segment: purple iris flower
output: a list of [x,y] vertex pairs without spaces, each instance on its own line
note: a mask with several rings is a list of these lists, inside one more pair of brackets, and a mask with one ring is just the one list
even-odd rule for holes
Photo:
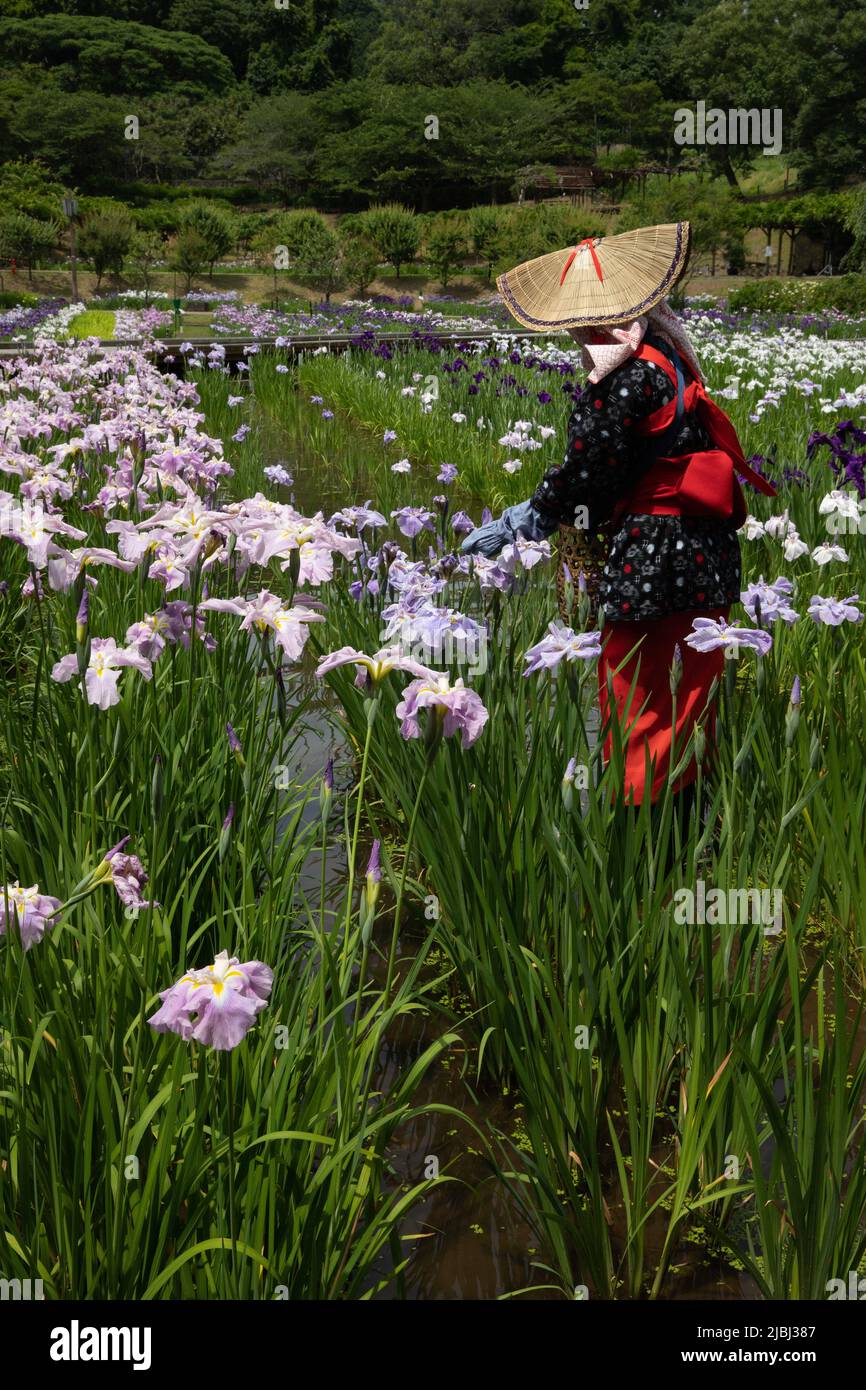
[[738,624],[728,624],[708,618],[698,617],[693,620],[693,630],[685,637],[685,642],[696,650],[703,653],[723,648],[751,648],[763,655],[769,651],[773,644],[772,635],[762,630],[744,628]]
[[458,475],[458,471],[455,465],[448,463],[441,463],[440,470],[437,476],[437,480],[445,484],[449,484],[455,481]]
[[459,731],[463,749],[468,748],[480,736],[489,716],[477,692],[465,687],[461,677],[452,687],[447,674],[429,673],[427,677],[416,680],[404,689],[402,701],[396,706],[395,714],[401,721],[401,735],[407,739],[421,737],[420,712],[425,709],[430,710],[442,723],[442,732],[446,738]]
[[539,671],[556,671],[562,661],[591,660],[601,655],[601,640],[598,631],[577,634],[573,630],[551,621],[547,635],[526,651],[527,666],[524,672],[525,677]]
[[854,594],[846,599],[838,599],[816,595],[809,601],[808,614],[816,624],[839,626],[846,621],[856,623],[862,621],[863,615],[856,605],[859,601],[859,594]]
[[434,531],[435,514],[427,509],[416,507],[407,506],[391,512],[391,516],[396,520],[399,529],[406,537],[411,539],[417,536],[423,529]]
[[766,583],[761,576],[757,582],[749,585],[741,594],[741,601],[751,619],[760,626],[765,621],[772,624],[779,620],[791,626],[797,621],[799,616],[789,603],[788,598],[793,592],[793,586],[790,580],[783,576],[770,583]]
[[163,1006],[147,1020],[157,1033],[174,1032],[185,1041],[197,1041],[216,1050],[231,1050],[242,1041],[253,1024],[258,1013],[265,1008],[272,988],[273,974],[269,967],[258,961],[244,963],[222,951],[217,955],[213,964],[204,969],[189,971],[171,987],[160,994]]
[[39,892],[38,884],[27,888],[21,888],[17,880],[13,884],[7,885],[4,892],[0,894],[0,936],[4,935],[8,924],[6,908],[8,899],[9,915],[17,924],[24,950],[41,941],[46,930],[54,925],[52,919],[61,907],[60,899]]
[[266,479],[274,485],[283,486],[291,486],[293,482],[293,477],[286,469],[279,465],[271,465],[263,468],[263,474]]
[[337,522],[355,528],[359,533],[367,527],[374,529],[387,525],[386,518],[379,512],[371,508],[369,498],[362,506],[353,506],[345,508],[337,512],[329,519],[328,526],[334,526]]
[[435,674],[426,666],[405,655],[398,646],[384,648],[371,657],[351,647],[347,646],[325,656],[316,669],[316,675],[320,678],[341,666],[353,664],[358,668],[355,683],[360,689],[371,685],[376,688],[392,670],[400,670],[421,678],[431,677]]
[[143,898],[142,891],[149,877],[138,856],[122,854],[119,849],[128,841],[128,836],[120,845],[111,851],[104,857],[110,868],[112,882],[122,903],[128,908],[140,910],[159,905]]

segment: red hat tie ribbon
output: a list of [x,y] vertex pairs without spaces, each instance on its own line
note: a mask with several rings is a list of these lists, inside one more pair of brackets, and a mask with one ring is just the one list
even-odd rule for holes
[[595,250],[594,239],[590,237],[581,241],[570,254],[563,268],[560,281],[560,287],[564,283],[565,277],[577,255],[578,251],[584,246],[588,246],[596,272],[599,281],[603,283],[603,275],[599,261]]

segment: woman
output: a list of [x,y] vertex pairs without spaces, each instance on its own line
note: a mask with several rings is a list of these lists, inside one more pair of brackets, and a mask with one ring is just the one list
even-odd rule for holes
[[[531,498],[467,537],[462,550],[491,557],[518,534],[533,539],[547,537],[561,524],[609,530],[610,546],[598,593],[606,621],[598,675],[602,718],[607,716],[608,678],[619,715],[629,732],[625,747],[625,801],[635,804],[660,797],[668,777],[673,727],[671,689],[676,684],[676,747],[678,756],[699,719],[712,737],[712,712],[707,710],[711,687],[723,668],[723,649],[700,653],[684,642],[697,615],[727,620],[731,604],[740,598],[741,567],[737,531],[747,515],[737,473],[769,496],[774,489],[746,465],[732,422],[706,394],[699,362],[684,328],[664,298],[684,272],[689,254],[689,224],[676,223],[594,240],[533,260],[499,277],[498,286],[515,319],[531,329],[568,330],[581,345],[588,382],[571,415],[564,464],[550,469]],[[694,761],[674,787],[679,792],[695,780]],[[645,787],[648,750],[652,769],[651,787]]]

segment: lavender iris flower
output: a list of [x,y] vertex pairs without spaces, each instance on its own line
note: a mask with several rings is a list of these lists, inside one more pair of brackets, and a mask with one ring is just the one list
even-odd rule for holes
[[601,640],[598,631],[577,634],[570,629],[551,621],[547,635],[526,651],[527,666],[524,672],[525,677],[539,671],[555,671],[564,659],[570,663],[576,660],[591,660],[601,655]]
[[38,884],[27,888],[21,888],[17,880],[5,888],[5,894],[0,893],[0,936],[4,935],[8,924],[6,910],[8,898],[9,915],[17,924],[24,950],[41,941],[46,930],[54,925],[52,919],[61,907],[60,899],[39,892]]
[[147,1020],[157,1033],[174,1032],[185,1041],[197,1041],[216,1050],[230,1051],[243,1040],[261,1010],[265,1008],[272,988],[273,974],[269,967],[258,961],[244,963],[222,951],[217,955],[213,964],[203,969],[189,971],[171,987],[160,994],[163,1006]]
[[391,512],[391,517],[395,519],[402,534],[411,539],[417,536],[424,529],[434,531],[435,514],[427,509],[416,507],[407,506]]
[[488,713],[477,693],[465,687],[461,677],[452,687],[447,674],[430,673],[425,677],[412,682],[403,692],[403,697],[394,712],[401,721],[401,734],[405,739],[421,737],[420,713],[423,709],[432,710],[442,721],[442,732],[446,738],[459,731],[461,735],[462,746],[465,750],[479,737],[488,719]]
[[809,601],[808,614],[816,624],[839,626],[845,622],[859,623],[864,616],[856,605],[859,601],[859,594],[854,594],[846,599],[838,599],[816,595]]
[[321,678],[338,667],[354,663],[358,668],[355,684],[361,688],[368,686],[377,687],[392,670],[401,670],[420,678],[426,678],[436,675],[428,667],[404,655],[399,646],[386,647],[370,657],[354,648],[347,646],[325,656],[316,669],[316,675]]
[[773,644],[772,635],[762,630],[744,628],[739,624],[728,624],[708,618],[698,617],[693,620],[693,630],[685,637],[685,642],[697,651],[704,653],[723,648],[751,648],[763,655],[769,651]]
[[[96,705],[103,711],[119,702],[118,678],[122,668],[134,666],[147,681],[152,677],[152,664],[135,648],[120,649],[113,638],[93,640],[87,669],[85,673],[85,686],[88,703]],[[74,653],[60,659],[54,666],[51,673],[52,679],[61,683],[71,680],[78,672],[78,655]]]
[[372,508],[368,499],[363,506],[353,506],[345,508],[337,512],[330,518],[328,525],[333,526],[338,523],[353,527],[359,532],[368,527],[375,529],[387,525],[386,518],[379,512]]
[[152,906],[159,906],[154,902],[153,904],[142,896],[142,891],[149,878],[138,856],[128,855],[119,852],[126,841],[106,855],[105,861],[110,867],[112,882],[122,903],[128,908],[138,910],[147,909]]
[[279,486],[291,486],[293,482],[293,477],[286,469],[279,465],[271,465],[263,468],[263,474],[266,479],[273,484]]
[[787,601],[793,590],[793,586],[790,580],[782,575],[771,583],[766,583],[761,575],[758,581],[749,585],[741,594],[741,601],[752,621],[760,625],[763,620],[771,624],[779,620],[791,626],[800,617]]

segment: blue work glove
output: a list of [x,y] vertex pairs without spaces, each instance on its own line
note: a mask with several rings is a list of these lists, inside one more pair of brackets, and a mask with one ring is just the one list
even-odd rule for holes
[[512,544],[519,535],[526,539],[539,541],[548,537],[556,527],[556,522],[543,517],[528,500],[506,509],[500,517],[489,524],[475,529],[462,541],[461,550],[463,554],[480,554],[488,558],[495,557],[507,544]]

